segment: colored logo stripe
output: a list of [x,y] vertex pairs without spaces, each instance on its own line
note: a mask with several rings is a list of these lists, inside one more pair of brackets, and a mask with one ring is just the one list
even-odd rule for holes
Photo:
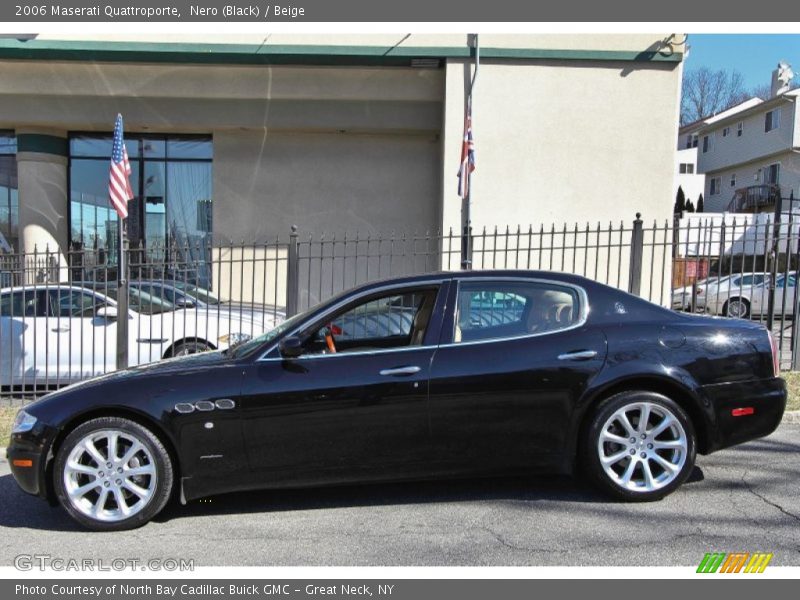
[[747,573],[763,573],[773,556],[773,553],[755,553],[750,560],[744,572]]
[[732,553],[706,553],[703,558],[697,569],[696,573],[763,573],[773,556],[772,553]]

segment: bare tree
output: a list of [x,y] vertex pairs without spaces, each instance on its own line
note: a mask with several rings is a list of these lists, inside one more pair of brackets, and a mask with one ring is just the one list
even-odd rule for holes
[[743,101],[750,97],[744,86],[744,78],[740,72],[733,70],[712,70],[706,67],[702,67],[697,69],[685,71],[683,77],[681,103],[681,124],[684,125],[715,114]]
[[[756,97],[760,98],[765,101],[771,98],[771,84],[762,84],[756,86],[751,89],[750,94],[751,97]],[[791,89],[797,89],[800,85],[800,81],[795,79],[790,82],[789,87]]]

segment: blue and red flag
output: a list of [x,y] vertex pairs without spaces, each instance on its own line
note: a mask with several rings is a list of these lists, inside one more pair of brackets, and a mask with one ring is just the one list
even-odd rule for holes
[[122,116],[118,114],[115,123],[109,179],[109,198],[112,205],[120,217],[124,220],[128,215],[127,204],[134,196],[130,182],[131,170],[127,152],[123,138],[123,123]]
[[458,175],[458,195],[463,198],[467,197],[469,193],[469,174],[473,172],[476,168],[475,159],[475,149],[472,131],[471,110],[471,99],[468,104],[465,120],[460,165]]

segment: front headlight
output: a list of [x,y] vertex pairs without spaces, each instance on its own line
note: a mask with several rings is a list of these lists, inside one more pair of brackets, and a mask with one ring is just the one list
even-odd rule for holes
[[12,434],[23,433],[30,431],[33,428],[37,421],[36,417],[20,409],[16,416],[12,426]]
[[218,338],[218,342],[233,346],[249,341],[251,338],[251,336],[245,333],[240,333],[236,332],[224,335]]

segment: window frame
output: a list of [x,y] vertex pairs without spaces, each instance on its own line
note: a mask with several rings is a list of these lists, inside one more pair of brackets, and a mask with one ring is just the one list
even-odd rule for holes
[[[780,185],[781,167],[781,161],[776,162],[767,164],[764,168],[764,178],[763,185]],[[775,181],[771,181],[771,173],[774,166],[775,168],[775,175],[776,173]]]
[[[214,139],[213,132],[201,133],[169,133],[148,132],[126,134],[126,144],[133,142],[140,144],[149,140],[164,142],[164,156],[151,156],[145,155],[140,152],[130,158],[130,163],[137,163],[139,167],[138,179],[131,182],[135,195],[142,198],[143,206],[147,203],[137,192],[144,190],[145,178],[145,163],[203,163],[211,165],[211,199],[213,203],[214,153]],[[68,132],[67,137],[68,148],[67,155],[67,213],[68,245],[70,249],[75,241],[73,237],[72,191],[73,161],[110,161],[110,155],[82,154],[73,153],[72,146],[73,140],[81,138],[92,138],[100,140],[105,140],[113,138],[113,132],[101,131],[73,130]],[[168,155],[167,147],[170,141],[208,141],[211,148],[211,158],[198,158],[172,157]],[[164,247],[170,247],[170,232],[167,224],[165,235]],[[104,248],[110,256],[116,253],[116,248]],[[213,235],[213,223],[208,235]],[[116,264],[116,258],[107,264]],[[165,203],[165,220],[168,209]],[[146,213],[142,224],[145,228]]]
[[[561,334],[582,327],[588,318],[588,296],[584,288],[575,284],[556,280],[536,277],[511,277],[464,277],[456,279],[453,297],[454,301],[449,303],[447,318],[442,329],[442,333],[445,339],[440,341],[439,348],[454,347],[461,347],[480,344],[494,343]],[[463,283],[478,283],[483,282],[496,284],[511,283],[526,283],[550,285],[570,289],[576,292],[578,303],[578,314],[575,322],[567,327],[557,330],[497,337],[478,340],[455,342],[456,308],[461,287]]]
[[712,134],[708,134],[703,136],[702,149],[702,153],[705,154],[710,152],[712,148],[711,135]]
[[709,196],[715,196],[721,194],[721,176],[716,176],[718,177],[713,177],[709,179]]
[[723,138],[731,136],[730,135],[730,126],[727,126],[722,129],[722,136]]
[[781,112],[780,107],[777,107],[765,113],[765,118],[764,129],[765,133],[769,133],[776,130],[780,129],[781,123]]
[[320,313],[312,313],[291,329],[283,333],[277,338],[271,341],[264,351],[254,350],[255,362],[283,361],[287,359],[280,355],[278,349],[281,341],[287,337],[309,335],[323,325],[334,316],[355,306],[359,303],[367,302],[385,295],[409,293],[415,290],[436,289],[433,309],[423,343],[415,346],[405,346],[397,348],[378,349],[330,354],[302,354],[293,360],[308,360],[322,358],[335,358],[403,352],[435,348],[439,346],[439,333],[433,336],[430,329],[431,324],[435,324],[437,317],[440,326],[446,316],[441,314],[450,293],[451,278],[429,279],[417,282],[408,282],[389,284],[365,291],[356,296],[349,295],[329,306]]
[[95,311],[101,308],[110,306],[110,298],[105,298],[99,295],[94,291],[87,288],[73,286],[71,287],[49,286],[43,288],[45,292],[46,307],[45,312],[47,318],[54,319],[72,319],[76,318],[83,319],[88,318],[95,319],[97,315],[88,316],[83,314],[79,315],[63,315],[57,314],[55,309],[60,307],[55,307],[52,299],[54,293],[60,295],[65,293],[68,294],[79,293],[86,296],[91,296],[93,300],[91,308]]
[[742,137],[743,135],[744,126],[744,122],[740,120],[737,124],[737,137]]

